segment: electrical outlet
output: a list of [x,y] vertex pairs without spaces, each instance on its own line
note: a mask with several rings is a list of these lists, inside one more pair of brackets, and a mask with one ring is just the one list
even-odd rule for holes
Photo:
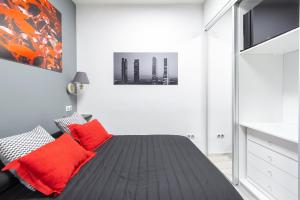
[[72,105],[67,106],[65,108],[66,112],[68,112],[72,111]]
[[193,134],[188,134],[187,137],[192,140],[196,139],[195,138],[195,135]]

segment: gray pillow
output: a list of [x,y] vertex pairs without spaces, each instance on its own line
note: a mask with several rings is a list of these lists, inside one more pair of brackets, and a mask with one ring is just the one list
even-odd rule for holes
[[70,133],[70,131],[68,127],[69,125],[74,124],[85,124],[87,122],[83,117],[83,116],[77,113],[74,113],[74,114],[68,117],[63,118],[54,120],[56,125],[57,125],[58,128],[64,133]]
[[[2,162],[6,165],[14,160],[15,160],[28,154],[31,152],[36,150],[44,145],[54,141],[55,139],[44,129],[40,126],[39,126],[32,130],[32,131],[17,135],[1,139],[0,140],[0,158]],[[11,171],[20,181],[23,184],[29,189],[34,190],[33,187],[24,181],[19,177],[17,175],[12,169]]]

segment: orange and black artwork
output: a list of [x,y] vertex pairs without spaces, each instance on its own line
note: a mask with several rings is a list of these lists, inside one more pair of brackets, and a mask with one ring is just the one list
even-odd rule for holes
[[58,72],[62,72],[62,32],[61,13],[47,0],[0,0],[0,58],[18,62]]

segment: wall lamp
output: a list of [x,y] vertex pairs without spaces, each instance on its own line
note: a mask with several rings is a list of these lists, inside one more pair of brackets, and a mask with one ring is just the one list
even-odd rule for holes
[[77,72],[72,82],[68,84],[67,89],[68,93],[70,94],[77,95],[83,93],[84,89],[85,89],[85,85],[88,85],[90,83],[87,74],[84,72]]

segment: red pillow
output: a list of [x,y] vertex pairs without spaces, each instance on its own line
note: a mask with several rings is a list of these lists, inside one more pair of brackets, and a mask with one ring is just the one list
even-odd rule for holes
[[72,135],[86,150],[93,151],[95,150],[107,141],[112,137],[112,135],[108,133],[100,123],[98,120],[93,120],[89,122],[81,125],[77,124],[73,124],[68,126]]
[[62,192],[68,182],[80,169],[80,168],[96,155],[94,154],[96,153],[87,151],[83,148],[68,134],[64,134],[53,142],[49,143],[34,151],[18,159],[13,161],[6,166],[2,171],[11,170],[16,170],[17,174],[24,180],[31,185],[37,190],[46,195],[52,195],[50,194],[58,195]]

